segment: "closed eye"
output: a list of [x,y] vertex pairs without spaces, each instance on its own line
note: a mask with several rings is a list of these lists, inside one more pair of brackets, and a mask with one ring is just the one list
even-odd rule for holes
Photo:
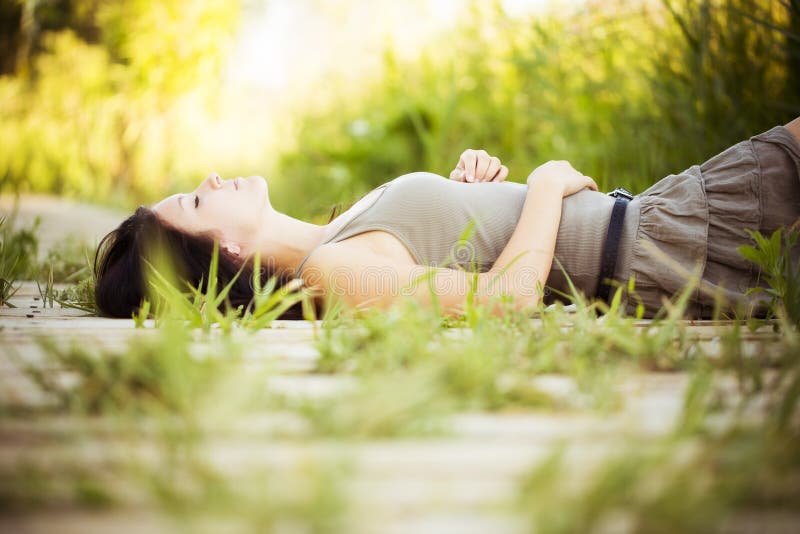
[[195,208],[197,208],[199,204],[199,196],[196,195],[195,198],[195,203],[194,201]]

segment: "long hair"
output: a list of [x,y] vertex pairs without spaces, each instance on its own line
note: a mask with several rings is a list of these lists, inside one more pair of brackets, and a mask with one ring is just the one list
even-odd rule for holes
[[[103,315],[121,318],[129,318],[138,311],[147,294],[145,260],[153,261],[149,256],[154,251],[154,243],[169,252],[177,275],[180,279],[203,291],[206,290],[214,248],[214,239],[209,235],[191,235],[177,229],[161,220],[153,210],[141,205],[131,216],[103,238],[98,246],[94,262],[94,271],[96,279],[95,300],[98,308]],[[235,308],[241,305],[246,308],[253,300],[254,292],[251,285],[253,273],[253,261],[249,259],[243,262],[220,248],[218,252],[218,287],[224,287],[242,270],[230,289],[227,300]],[[261,269],[262,283],[272,276],[277,276],[276,290],[291,280],[286,274],[272,272],[262,264]],[[302,302],[297,302],[281,315],[280,319],[303,319]],[[321,306],[317,298],[312,298],[317,318],[321,315]]]

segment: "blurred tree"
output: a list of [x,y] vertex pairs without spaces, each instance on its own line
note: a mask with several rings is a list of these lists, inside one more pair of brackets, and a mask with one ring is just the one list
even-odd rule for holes
[[19,46],[21,24],[22,4],[18,2],[9,0],[0,1],[0,75],[13,73],[16,68],[17,57]]
[[[193,142],[177,132],[187,128],[182,124],[196,120],[186,113],[202,115],[205,102],[195,95],[213,93],[219,82],[223,57],[238,22],[238,3],[221,0],[111,0],[30,0],[0,4],[0,25],[9,30],[0,60],[5,76],[0,76],[0,187],[20,190],[43,190],[103,199],[115,193],[139,200],[169,189],[179,171],[175,153],[190,150]],[[192,99],[192,107],[182,103]]]
[[[567,158],[606,188],[619,184],[639,191],[664,175],[684,168],[751,134],[800,114],[800,0],[592,0],[571,15],[513,17],[504,12],[502,2],[472,1],[454,31],[444,33],[414,61],[399,61],[390,49],[384,56],[383,77],[362,81],[341,92],[322,90],[318,101],[304,103],[278,164],[279,180],[270,182],[277,202],[299,217],[326,213],[332,202],[352,200],[372,187],[407,171],[425,170],[447,174],[464,147],[482,147],[503,157],[517,181],[545,159]],[[0,25],[9,31],[0,37],[9,44],[0,54],[0,151],[0,189],[53,191],[103,199],[116,193],[134,201],[148,200],[195,181],[210,165],[197,137],[219,80],[223,57],[237,23],[238,4],[221,0],[33,0],[0,2]]]
[[42,36],[44,32],[63,30],[69,28],[84,41],[90,43],[98,43],[100,31],[94,20],[100,3],[99,0],[4,0],[0,5],[0,75],[17,73],[23,75],[28,72],[36,55],[44,51]]
[[735,142],[800,114],[800,92],[795,89],[798,48],[797,35],[793,35],[791,25],[797,19],[798,1],[778,2],[769,0],[661,0],[676,23],[658,45],[654,55],[650,83],[660,120],[669,125],[661,139],[665,147],[680,145],[686,147],[682,164],[699,161]]
[[[800,0],[788,0],[788,8],[790,12],[790,22],[788,32],[786,36],[787,61],[790,74],[787,85],[787,93],[791,94],[800,95]],[[800,115],[800,109],[795,109],[794,113]]]
[[[572,15],[510,17],[498,2],[474,2],[453,30],[425,49],[414,62],[398,62],[393,54],[386,54],[383,76],[356,97],[336,95],[327,111],[304,113],[297,135],[297,148],[284,155],[279,173],[284,177],[271,191],[297,216],[327,213],[327,202],[351,199],[383,181],[408,171],[425,170],[447,175],[462,149],[480,147],[500,156],[511,168],[510,180],[521,181],[533,167],[548,159],[568,159],[607,190],[618,184],[640,192],[663,176],[700,162],[729,145],[800,114],[798,15],[799,0],[660,0],[605,0],[588,2]],[[322,181],[326,195],[309,195],[309,191],[318,191]]]

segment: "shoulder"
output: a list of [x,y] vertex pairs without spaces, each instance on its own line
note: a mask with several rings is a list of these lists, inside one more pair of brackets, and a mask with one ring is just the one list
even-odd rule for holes
[[388,257],[374,252],[364,247],[342,242],[324,244],[316,248],[307,259],[301,275],[306,286],[315,288],[326,294],[333,294],[341,297],[348,303],[356,306],[370,303],[377,304],[388,304],[388,301],[397,296],[401,279],[408,281],[412,270],[410,265],[402,265],[393,261]]

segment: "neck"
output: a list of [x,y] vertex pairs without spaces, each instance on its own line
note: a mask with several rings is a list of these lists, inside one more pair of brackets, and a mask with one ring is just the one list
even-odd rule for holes
[[297,219],[277,211],[272,211],[268,219],[262,226],[265,230],[265,235],[260,241],[259,247],[261,251],[262,262],[266,263],[277,272],[295,276],[301,263],[314,248],[323,242],[326,236],[327,225],[318,225]]

